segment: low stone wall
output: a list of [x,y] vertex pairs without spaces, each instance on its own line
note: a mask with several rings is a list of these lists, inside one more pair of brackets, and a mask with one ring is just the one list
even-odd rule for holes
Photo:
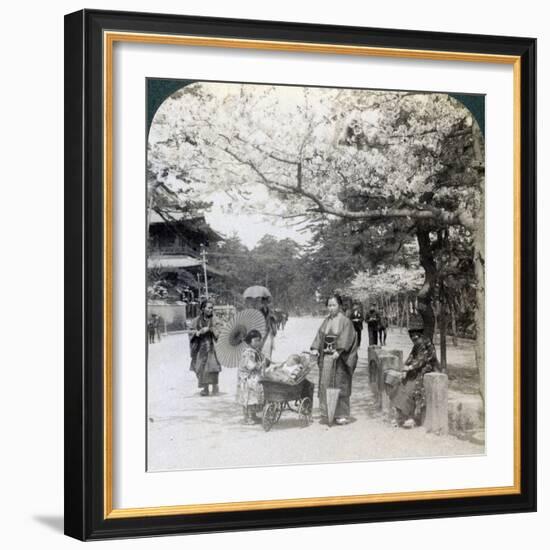
[[[448,390],[448,382],[446,374],[436,373],[430,373],[425,381],[427,403],[425,427],[427,431],[443,434],[450,433],[458,437],[480,443],[484,443],[484,407],[480,395],[461,393],[456,391]],[[403,350],[395,350],[378,346],[368,346],[369,381],[370,387],[377,400],[378,407],[388,420],[392,420],[394,416],[384,385],[384,372],[390,368],[399,371],[403,369]]]
[[449,417],[449,431],[459,437],[479,443],[483,443],[485,439],[485,433],[484,429],[485,423],[485,418],[483,401],[480,395],[470,394],[465,394],[454,391],[449,391],[448,409]]

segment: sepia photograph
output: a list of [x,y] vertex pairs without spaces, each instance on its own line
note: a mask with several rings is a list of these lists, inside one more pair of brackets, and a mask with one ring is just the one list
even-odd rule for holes
[[146,162],[147,294],[144,298],[147,314],[143,340],[147,348],[147,472],[485,455],[485,140],[485,97],[481,95],[426,91],[336,88],[150,78],[146,80]]

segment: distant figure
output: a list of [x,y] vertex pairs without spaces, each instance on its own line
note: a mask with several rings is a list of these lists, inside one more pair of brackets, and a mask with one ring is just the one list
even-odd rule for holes
[[379,337],[379,342],[381,346],[385,346],[386,344],[387,333],[387,329],[389,325],[389,321],[387,316],[384,314],[380,316],[380,318],[378,335]]
[[158,342],[162,341],[161,340],[161,331],[160,333],[162,319],[159,315],[153,314],[153,316],[155,323],[155,335]]
[[373,303],[370,308],[366,318],[366,322],[368,327],[369,337],[369,345],[378,345],[378,334],[380,322],[380,316],[376,309],[375,305]]
[[190,342],[191,352],[191,361],[190,370],[194,371],[197,377],[198,385],[202,390],[199,395],[204,396],[209,396],[209,386],[212,386],[212,394],[215,395],[219,393],[218,379],[221,366],[217,358],[213,343],[217,340],[218,335],[213,323],[213,303],[209,301],[203,301],[200,306],[200,315],[191,322]]
[[272,312],[275,319],[276,325],[277,330],[281,330],[283,321],[283,311],[277,308],[275,308]]
[[361,339],[363,327],[364,318],[359,304],[355,303],[351,313],[350,319],[356,332],[357,338],[357,347],[359,348],[361,344]]
[[287,312],[285,311],[282,312],[281,329],[284,331],[287,321],[288,323],[289,316]]
[[152,314],[149,318],[147,324],[148,340],[150,344],[155,343],[156,329],[156,318],[155,320],[156,315]]

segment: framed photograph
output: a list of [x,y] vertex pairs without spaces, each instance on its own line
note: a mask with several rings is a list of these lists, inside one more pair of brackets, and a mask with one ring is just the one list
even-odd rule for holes
[[536,43],[535,39],[84,10],[65,17],[65,532],[82,540],[534,511],[536,507],[536,311],[535,106]]

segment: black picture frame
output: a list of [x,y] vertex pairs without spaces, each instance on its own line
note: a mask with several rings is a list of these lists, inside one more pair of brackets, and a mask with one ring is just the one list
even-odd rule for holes
[[[536,243],[536,39],[526,38],[458,34],[197,17],[158,14],[84,10],[65,16],[65,529],[66,535],[82,540],[307,526],[536,511],[536,342],[537,334]],[[105,392],[104,380],[105,288],[104,284],[105,234],[103,173],[104,165],[103,87],[104,83],[104,34],[106,30],[112,31],[322,44],[411,50],[516,56],[521,70],[520,187],[520,345],[520,490],[514,494],[299,507],[132,517],[106,517],[104,416]]]

